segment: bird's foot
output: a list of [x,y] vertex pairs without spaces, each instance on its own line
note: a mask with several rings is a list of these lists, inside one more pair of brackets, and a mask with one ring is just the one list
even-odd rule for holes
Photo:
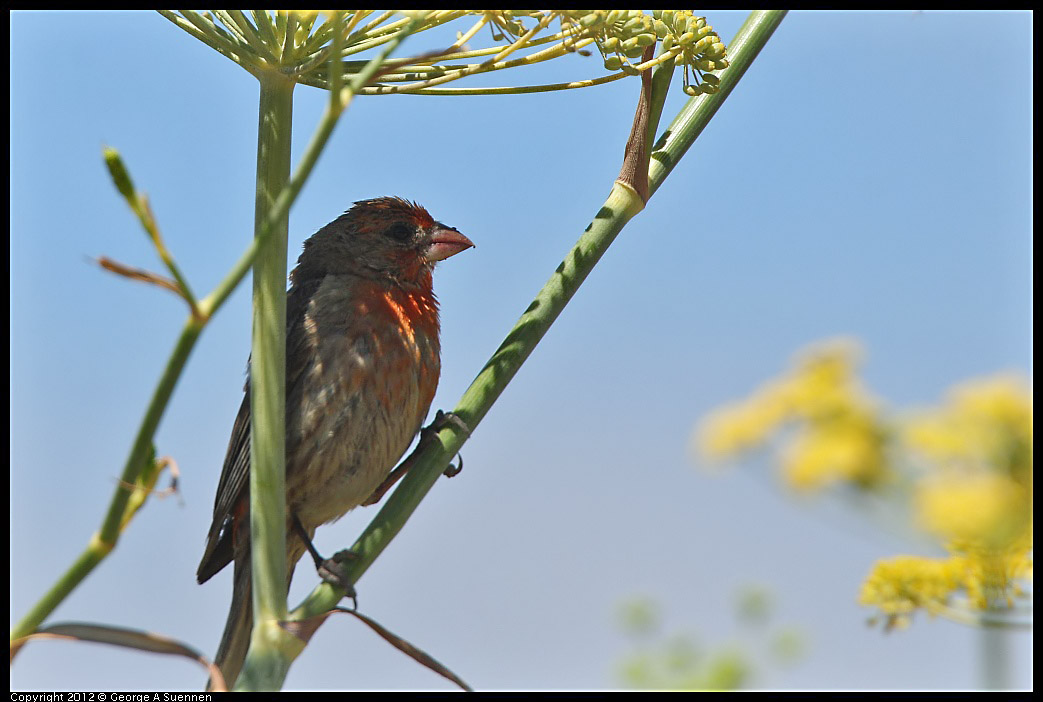
[[422,434],[430,432],[436,434],[443,429],[451,425],[455,426],[459,429],[469,438],[471,435],[471,431],[467,424],[454,412],[445,412],[437,409],[435,418],[428,426],[421,430]]
[[345,569],[347,563],[358,558],[357,554],[349,549],[345,549],[337,552],[330,558],[324,559],[319,553],[312,542],[309,534],[298,517],[294,512],[292,516],[292,528],[302,540],[313,560],[317,573],[322,580],[345,591],[346,596],[352,599],[354,606],[357,610],[357,595],[352,582],[347,576]]
[[344,549],[335,553],[332,557],[316,561],[316,569],[319,576],[323,581],[333,586],[344,590],[347,597],[352,598],[353,606],[357,610],[357,594],[353,584],[348,578],[345,571],[346,564],[359,558],[356,553],[348,549]]
[[[426,427],[421,430],[421,441],[428,440],[443,429],[450,426],[454,426],[460,430],[469,438],[471,435],[471,431],[467,424],[456,414],[452,412],[444,412],[441,410],[437,410],[434,420]],[[443,475],[449,479],[459,474],[463,468],[463,462],[462,455],[456,454],[460,462],[456,465],[451,464],[444,470]]]
[[[457,427],[469,437],[471,433],[465,422],[457,415],[451,412],[448,413],[438,410],[434,419],[429,425],[420,429],[420,439],[417,445],[408,457],[401,462],[362,505],[366,506],[377,503],[411,468],[427,443],[434,439],[438,432],[450,425]],[[450,464],[443,473],[447,477],[453,477],[461,472],[463,467],[462,457],[458,453],[459,465]]]

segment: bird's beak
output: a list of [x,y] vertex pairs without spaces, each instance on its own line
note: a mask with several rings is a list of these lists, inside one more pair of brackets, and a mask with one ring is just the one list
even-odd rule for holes
[[475,246],[473,242],[456,230],[448,227],[438,227],[431,236],[429,243],[424,251],[424,258],[431,263],[443,260]]

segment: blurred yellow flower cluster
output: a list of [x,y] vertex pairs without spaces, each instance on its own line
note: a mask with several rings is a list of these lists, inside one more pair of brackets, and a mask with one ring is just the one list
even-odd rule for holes
[[813,491],[841,481],[872,488],[888,478],[888,467],[883,453],[887,432],[881,421],[876,404],[858,382],[855,373],[858,356],[858,345],[849,340],[836,340],[816,347],[798,356],[794,368],[780,379],[770,382],[746,399],[712,413],[702,424],[696,437],[697,449],[709,459],[732,458],[763,445],[778,431],[789,428],[794,430],[783,450],[782,465],[784,478],[791,487],[804,491]]
[[886,418],[855,377],[857,346],[851,341],[832,341],[801,355],[790,372],[766,385],[745,400],[712,413],[701,425],[696,442],[703,455],[712,459],[733,458],[760,447],[787,428],[780,458],[784,477],[789,486],[806,492],[842,482],[866,489],[886,484],[910,490],[891,494],[909,498],[915,525],[939,539],[950,555],[944,559],[901,556],[877,562],[863,586],[859,603],[879,608],[890,627],[903,626],[917,609],[961,619],[955,596],[961,594],[964,610],[1000,610],[1012,606],[1014,597],[1024,595],[1020,583],[1032,578],[1032,398],[1027,382],[1013,376],[1001,376],[957,385],[942,406],[906,419]]
[[1031,527],[1031,495],[1018,483],[1007,476],[984,473],[979,475],[931,476],[921,481],[916,492],[915,506],[918,521],[921,527],[946,541],[996,549],[1006,548]]
[[965,548],[950,545],[953,554],[946,558],[931,558],[915,556],[899,556],[877,562],[863,584],[859,598],[860,604],[877,608],[885,617],[887,629],[906,627],[912,614],[921,607],[933,615],[941,615],[968,623],[976,622],[954,600],[954,595],[963,592],[967,610],[1002,612],[1004,608],[1014,607],[1014,598],[1027,596],[1019,581],[1032,579],[1031,533],[1022,542],[1004,550]]
[[[906,422],[902,435],[910,453],[923,462],[923,476],[916,484],[913,502],[916,524],[945,543],[950,556],[943,565],[956,576],[956,587],[963,590],[970,606],[980,610],[1010,607],[1014,597],[1023,594],[1018,581],[1032,578],[1032,398],[1026,384],[1013,376],[998,377],[968,382],[955,387],[944,405]],[[902,614],[892,611],[895,599],[886,597],[885,581],[896,589],[901,582],[909,604],[917,601],[915,596],[926,594],[909,575],[928,560],[908,557],[899,568],[894,561],[877,563],[860,596],[863,604],[877,606],[888,616]]]
[[1031,480],[1032,456],[1032,398],[1025,382],[1016,376],[1003,375],[992,378],[967,382],[954,387],[944,407],[924,414],[907,425],[907,440],[925,454],[956,469],[965,468],[976,470],[986,466],[1005,473],[1020,481]]
[[946,607],[949,599],[960,585],[960,565],[952,559],[934,559],[915,556],[899,556],[877,562],[873,571],[863,584],[859,600],[862,605],[876,606],[887,619],[887,628],[904,628],[908,625],[909,617],[916,609],[923,608],[932,613],[938,613]]

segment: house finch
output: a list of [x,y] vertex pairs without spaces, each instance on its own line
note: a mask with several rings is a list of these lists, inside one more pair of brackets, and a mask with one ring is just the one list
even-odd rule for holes
[[[287,295],[286,370],[286,436],[287,561],[289,577],[307,547],[293,521],[297,518],[310,540],[319,525],[334,521],[365,501],[383,481],[418,433],[434,396],[440,373],[439,316],[431,281],[434,264],[474,245],[455,229],[435,221],[424,208],[399,198],[385,197],[361,202],[306,240]],[[196,579],[202,584],[234,559],[233,600],[216,660],[230,686],[234,684],[244,660],[252,629],[249,509],[250,384],[236,418],[218,485],[212,523]]]

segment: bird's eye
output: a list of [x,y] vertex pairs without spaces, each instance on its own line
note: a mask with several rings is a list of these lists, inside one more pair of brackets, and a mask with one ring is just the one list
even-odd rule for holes
[[390,238],[400,242],[404,242],[408,240],[412,237],[414,232],[411,226],[403,222],[398,222],[389,227],[386,233]]

